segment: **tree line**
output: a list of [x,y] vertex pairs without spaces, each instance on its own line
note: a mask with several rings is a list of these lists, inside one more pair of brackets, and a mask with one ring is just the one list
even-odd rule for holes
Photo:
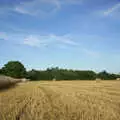
[[43,80],[95,80],[96,78],[106,80],[115,80],[116,78],[120,78],[120,75],[118,74],[112,74],[105,71],[103,71],[99,73],[93,72],[95,71],[88,70],[84,71],[80,70],[64,69],[58,68],[59,67],[52,68],[48,68],[45,70],[37,70],[33,69],[29,71],[27,71],[23,64],[21,62],[17,61],[9,61],[8,63],[3,66],[0,70],[0,74],[1,74],[15,78],[24,78],[29,79],[34,81]]

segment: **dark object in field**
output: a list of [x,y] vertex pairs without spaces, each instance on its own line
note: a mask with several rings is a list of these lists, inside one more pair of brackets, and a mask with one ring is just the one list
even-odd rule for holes
[[21,81],[20,79],[13,79],[13,78],[1,75],[0,76],[0,89],[7,88],[16,84],[17,83]]

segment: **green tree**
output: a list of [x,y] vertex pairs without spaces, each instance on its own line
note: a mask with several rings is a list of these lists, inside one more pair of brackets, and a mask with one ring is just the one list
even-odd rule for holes
[[111,74],[105,71],[103,71],[99,73],[98,72],[97,77],[105,80],[114,80],[118,77],[117,76],[116,74]]
[[95,80],[96,78],[96,73],[93,71],[76,71],[79,77],[78,78],[78,79],[85,80]]
[[16,78],[22,78],[26,77],[26,70],[24,66],[21,62],[17,61],[9,61],[7,64],[6,63],[2,69],[2,73],[5,75],[10,76]]
[[39,71],[32,69],[32,70],[27,72],[26,78],[32,80],[36,81],[41,80],[52,80],[52,75],[50,71]]

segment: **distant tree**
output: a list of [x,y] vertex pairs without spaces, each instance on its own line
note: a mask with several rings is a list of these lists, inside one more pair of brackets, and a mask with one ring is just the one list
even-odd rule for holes
[[62,71],[58,68],[60,67],[53,67],[51,68],[47,68],[46,72],[50,75],[48,76],[52,76],[49,78],[51,79],[54,80],[52,79],[59,80],[61,79],[61,74],[60,76],[61,72]]
[[116,79],[118,75],[114,74],[111,74],[104,70],[104,71],[101,72],[97,74],[97,78],[100,78],[106,80],[115,80]]
[[26,74],[26,78],[32,80],[37,80],[37,71],[33,69],[32,70],[27,72]]
[[82,80],[95,80],[96,78],[96,73],[93,71],[76,71],[79,77],[78,78]]
[[26,78],[32,80],[36,81],[41,80],[52,80],[53,77],[52,76],[51,71],[46,70],[48,71],[38,71],[33,69],[33,70],[27,72],[27,74]]
[[107,70],[106,72],[105,70],[97,74],[97,78],[104,79],[106,79],[104,80],[108,79],[109,73],[108,75]]
[[21,62],[17,61],[9,61],[7,64],[6,63],[2,69],[2,73],[5,75],[10,76],[16,78],[22,78],[26,76],[26,70],[24,66]]

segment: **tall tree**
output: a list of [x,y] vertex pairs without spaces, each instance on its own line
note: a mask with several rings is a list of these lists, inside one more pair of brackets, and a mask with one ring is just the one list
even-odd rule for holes
[[10,76],[16,78],[24,78],[26,75],[26,70],[24,66],[21,62],[17,61],[9,61],[7,64],[6,63],[2,69],[3,74],[8,75],[6,76]]

